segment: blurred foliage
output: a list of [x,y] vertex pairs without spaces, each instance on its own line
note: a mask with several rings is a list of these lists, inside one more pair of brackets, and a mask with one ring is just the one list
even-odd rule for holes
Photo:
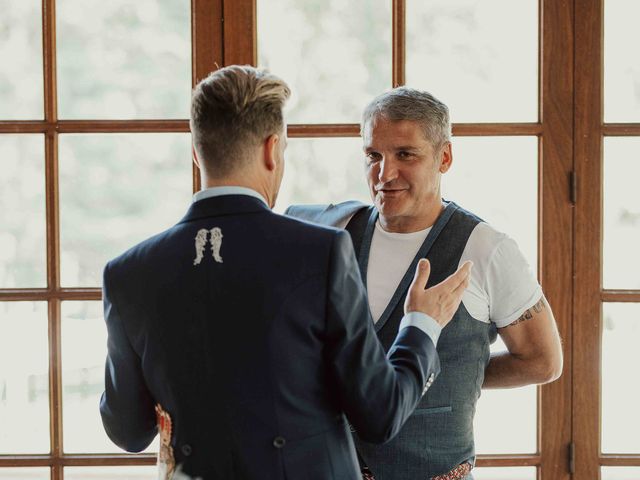
[[57,0],[58,87],[60,118],[188,118],[191,81],[190,3],[185,0],[138,0],[134,2],[126,0]]
[[101,286],[103,264],[134,244],[176,223],[186,211],[191,197],[190,135],[173,133],[169,134],[139,134],[61,135],[60,140],[60,216],[61,280],[63,286]]
[[44,135],[0,135],[0,218],[0,288],[46,287],[46,225],[45,210]]
[[10,120],[43,119],[43,82],[42,29],[41,0],[0,0],[0,120]]

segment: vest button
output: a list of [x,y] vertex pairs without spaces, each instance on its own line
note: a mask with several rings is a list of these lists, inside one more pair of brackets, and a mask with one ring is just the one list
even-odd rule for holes
[[274,438],[273,442],[273,446],[276,448],[280,449],[284,447],[286,443],[286,441],[283,437],[279,436],[278,436]]
[[192,447],[188,444],[184,444],[183,446],[182,444],[181,450],[182,454],[186,457],[188,457],[191,455],[192,451]]

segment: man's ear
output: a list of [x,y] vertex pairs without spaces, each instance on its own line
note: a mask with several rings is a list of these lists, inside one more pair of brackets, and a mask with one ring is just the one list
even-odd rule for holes
[[447,144],[442,148],[440,156],[440,165],[439,169],[440,173],[446,173],[450,168],[452,164],[453,159],[452,150],[452,146],[451,142],[447,142]]
[[201,169],[200,161],[199,161],[196,150],[194,145],[192,143],[192,158],[193,162],[199,170],[200,169]]
[[266,138],[263,144],[263,158],[264,166],[270,171],[276,170],[277,165],[277,148],[281,140],[278,134],[273,134]]

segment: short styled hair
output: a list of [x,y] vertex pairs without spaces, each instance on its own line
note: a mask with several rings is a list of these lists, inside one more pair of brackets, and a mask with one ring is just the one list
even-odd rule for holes
[[363,112],[361,124],[361,132],[362,136],[366,127],[380,118],[392,121],[410,120],[418,123],[422,129],[426,137],[432,144],[435,149],[441,148],[451,140],[451,126],[448,107],[430,93],[403,86],[398,87],[379,95],[368,104]]
[[194,146],[203,167],[212,178],[224,177],[244,167],[251,149],[260,145],[269,136],[280,132],[284,129],[283,107],[290,94],[290,89],[283,80],[267,71],[248,66],[232,65],[213,72],[195,86],[192,94],[190,124]]

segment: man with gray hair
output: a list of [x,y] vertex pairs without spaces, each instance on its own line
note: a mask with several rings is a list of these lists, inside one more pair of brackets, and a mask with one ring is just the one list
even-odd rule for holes
[[[353,241],[362,277],[368,291],[369,304],[378,337],[386,348],[390,347],[402,316],[402,306],[415,265],[423,258],[430,260],[432,271],[430,282],[438,282],[470,259],[474,264],[469,286],[452,322],[443,330],[437,347],[442,367],[441,374],[397,436],[385,445],[371,445],[355,426],[355,439],[365,477],[378,480],[445,479],[470,479],[475,458],[473,419],[481,388],[502,388],[549,382],[557,378],[562,370],[562,350],[553,314],[532,271],[513,240],[454,203],[441,199],[441,178],[452,166],[451,128],[448,107],[429,93],[401,86],[378,96],[364,110],[361,126],[368,184],[374,205],[368,206],[353,201],[330,206],[293,206],[286,212],[290,215],[347,229]],[[500,335],[509,351],[491,356],[489,346]]]
[[305,223],[272,212],[283,174],[286,131],[282,110],[290,90],[280,78],[252,67],[231,66],[214,72],[194,88],[191,117],[195,161],[200,170],[203,189],[196,194],[185,216],[173,227],[141,243],[107,264],[104,272],[103,293],[108,342],[105,383],[100,410],[107,435],[127,451],[142,451],[160,434],[159,468],[161,480],[188,475],[208,480],[299,479],[313,480],[340,479],[356,480],[360,475],[353,442],[346,419],[360,431],[360,438],[374,443],[388,441],[396,434],[440,372],[436,348],[440,329],[451,320],[469,280],[470,262],[437,286],[426,289],[430,269],[427,260],[419,264],[404,307],[405,312],[387,356],[376,336],[350,238],[345,231]]

